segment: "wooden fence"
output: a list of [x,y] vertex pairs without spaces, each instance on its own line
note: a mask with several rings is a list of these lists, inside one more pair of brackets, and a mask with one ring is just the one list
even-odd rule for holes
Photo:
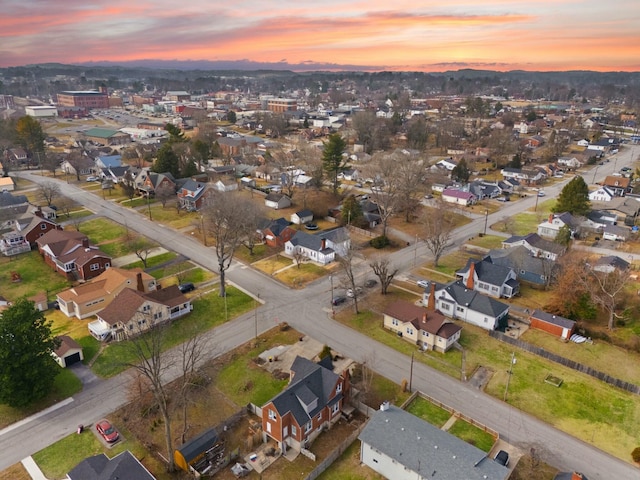
[[314,480],[318,477],[334,462],[339,458],[344,452],[357,438],[366,424],[366,422],[361,425],[348,437],[342,442],[321,462],[305,477],[305,480]]
[[542,348],[508,336],[498,331],[489,331],[490,336],[504,342],[512,345],[541,357],[596,378],[608,384],[630,392],[640,396],[640,386],[634,384],[611,376],[607,374],[575,361],[566,358],[548,351]]

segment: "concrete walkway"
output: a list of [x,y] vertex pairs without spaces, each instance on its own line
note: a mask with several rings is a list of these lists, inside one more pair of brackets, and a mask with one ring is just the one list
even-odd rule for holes
[[27,456],[29,457],[24,458],[21,462],[24,467],[33,480],[48,480],[44,475],[31,456]]

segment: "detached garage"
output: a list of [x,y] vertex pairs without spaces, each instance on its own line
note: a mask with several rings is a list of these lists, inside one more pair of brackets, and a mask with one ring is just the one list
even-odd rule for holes
[[574,332],[575,326],[575,321],[559,316],[550,314],[541,310],[535,310],[530,317],[530,324],[531,328],[538,329],[559,337],[564,340],[568,340]]
[[61,367],[65,368],[75,363],[83,361],[83,354],[82,347],[74,340],[70,336],[63,335],[56,338],[60,343],[59,347],[55,351],[53,355],[55,360]]

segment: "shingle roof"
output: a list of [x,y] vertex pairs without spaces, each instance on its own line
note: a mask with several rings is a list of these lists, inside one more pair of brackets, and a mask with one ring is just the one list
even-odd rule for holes
[[558,316],[536,309],[531,315],[532,318],[535,318],[551,324],[557,325],[561,327],[570,329],[575,326],[575,321],[559,316]]
[[386,411],[379,410],[375,412],[359,436],[361,441],[414,472],[419,472],[434,480],[481,480],[485,479],[504,480],[509,476],[509,469],[489,459],[486,453],[474,446],[440,429],[397,407],[390,405]]
[[507,281],[508,276],[512,269],[501,265],[494,264],[488,261],[469,258],[465,267],[455,273],[461,275],[467,274],[472,263],[475,265],[474,269],[479,281],[485,282],[492,285],[501,286]]
[[96,455],[85,459],[69,472],[68,476],[70,480],[155,480],[154,476],[132,455],[130,451],[127,450],[110,459],[104,454]]
[[510,307],[509,306],[495,299],[481,294],[464,286],[461,281],[453,281],[442,288],[455,300],[457,304],[465,306],[474,311],[495,317],[497,317]]

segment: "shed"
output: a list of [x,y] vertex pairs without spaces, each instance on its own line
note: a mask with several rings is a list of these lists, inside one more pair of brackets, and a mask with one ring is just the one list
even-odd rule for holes
[[569,339],[574,332],[575,326],[575,321],[559,316],[550,314],[541,310],[535,310],[530,317],[530,322],[531,328],[541,330],[566,340]]
[[303,224],[309,223],[309,222],[313,221],[313,215],[314,217],[312,210],[304,209],[291,214],[291,222],[298,225]]
[[208,450],[212,448],[219,442],[219,437],[214,427],[193,438],[174,451],[174,458],[175,464],[186,472],[190,472],[190,466],[195,463],[204,456]]
[[54,351],[53,356],[56,361],[61,367],[65,368],[73,364],[83,360],[83,353],[82,346],[70,337],[66,335],[55,337],[60,343],[59,347]]

